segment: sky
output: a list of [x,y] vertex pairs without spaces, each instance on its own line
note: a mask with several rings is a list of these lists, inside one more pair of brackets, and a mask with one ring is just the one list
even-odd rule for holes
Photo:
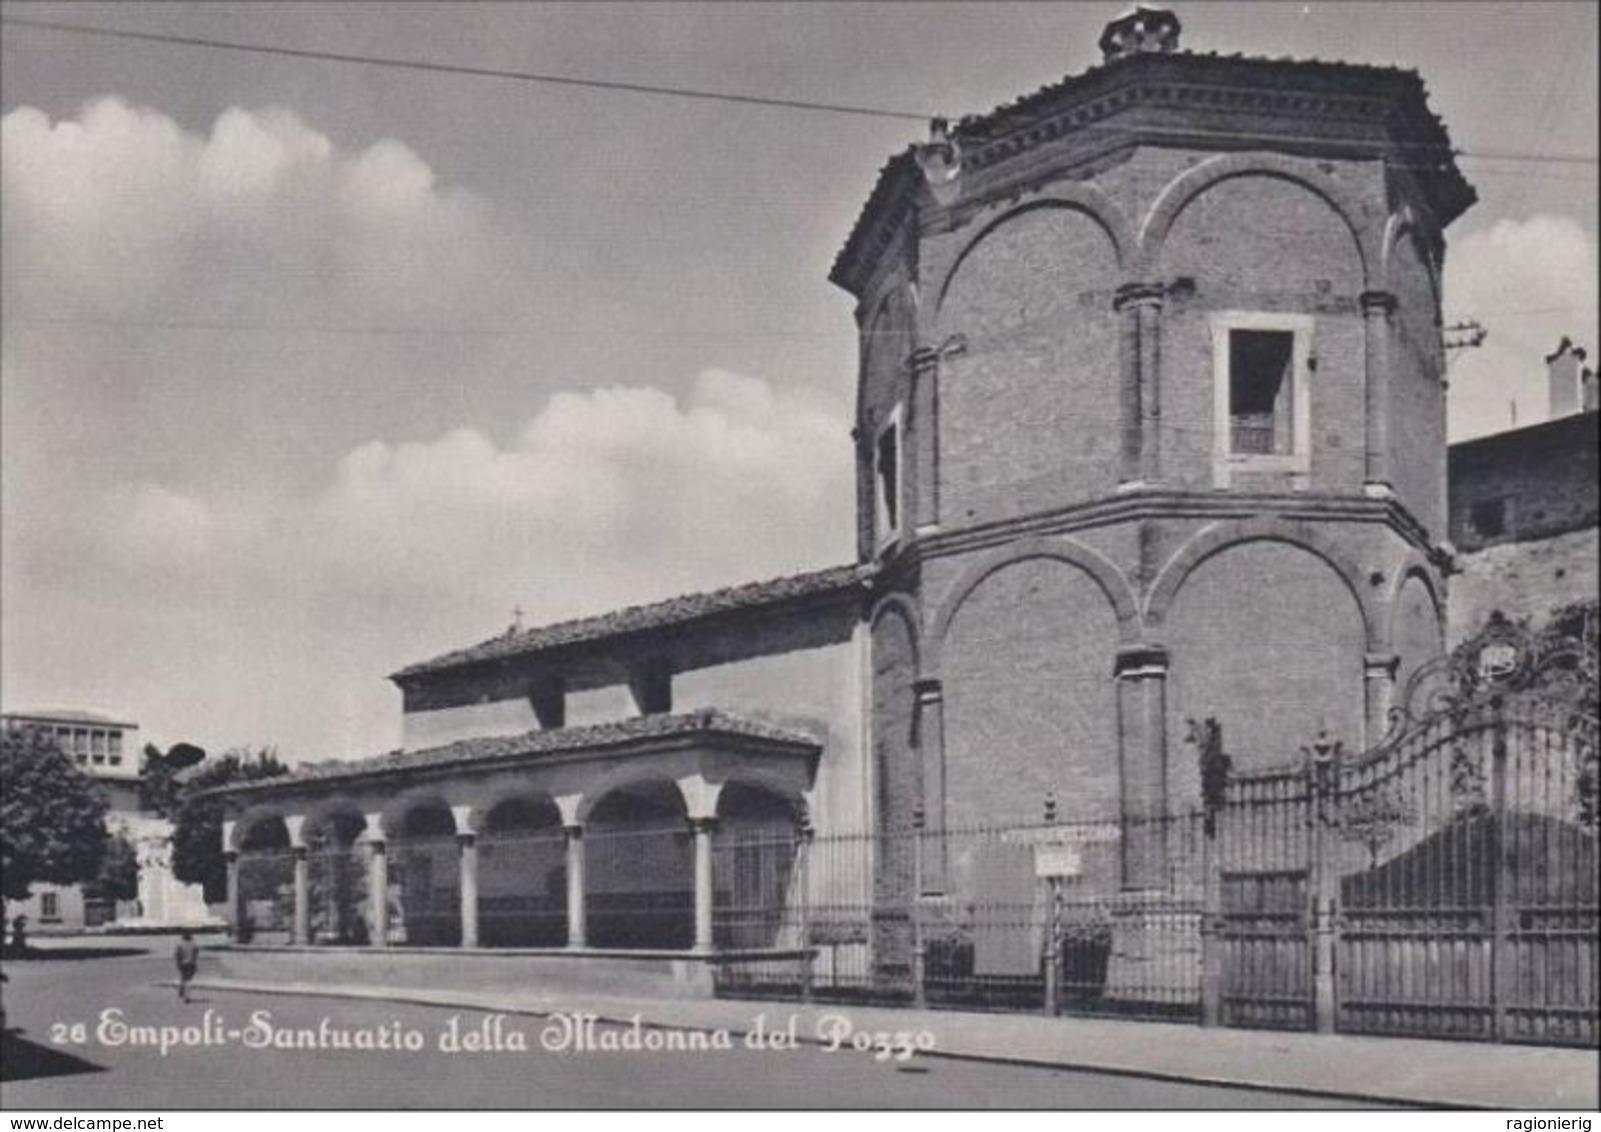
[[[388,672],[503,631],[519,610],[529,625],[852,559],[850,429],[856,357],[852,301],[825,278],[884,161],[926,133],[919,121],[785,109],[96,37],[8,25],[0,29],[0,247],[0,698],[7,708],[92,707],[137,720],[157,745],[272,746],[291,762],[377,754],[399,743],[399,697]],[[0,3],[3,15],[300,49],[871,107],[925,116],[982,112],[1097,63],[1096,38],[1122,4],[827,4],[121,3]],[[1586,3],[1189,3],[1176,5],[1187,49],[1405,66],[1421,72],[1481,200],[1448,231],[1445,320],[1477,319],[1489,338],[1450,361],[1449,428],[1457,440],[1544,418],[1544,360],[1563,335],[1597,348],[1597,8]]]

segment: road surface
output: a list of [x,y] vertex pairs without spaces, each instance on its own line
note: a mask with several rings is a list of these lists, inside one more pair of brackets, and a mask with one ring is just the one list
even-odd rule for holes
[[[849,1049],[831,1053],[814,1046],[753,1051],[734,1035],[731,1049],[634,1050],[605,1048],[631,1041],[626,1027],[602,1025],[576,1038],[563,1053],[545,1047],[561,1037],[548,1019],[465,1010],[329,998],[197,991],[187,1006],[160,983],[171,978],[170,939],[52,945],[40,958],[5,963],[9,1037],[0,1073],[6,1110],[248,1108],[978,1108],[1331,1108],[1339,1102],[1296,1095],[923,1056],[888,1063]],[[784,1006],[751,1005],[783,1017]],[[313,1048],[279,1048],[289,1041],[305,1041]],[[164,1028],[169,1042],[165,1055],[158,1044]]]

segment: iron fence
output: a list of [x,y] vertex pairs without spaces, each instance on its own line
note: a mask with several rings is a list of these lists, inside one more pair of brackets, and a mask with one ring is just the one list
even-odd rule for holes
[[547,830],[494,832],[481,835],[477,843],[479,944],[484,947],[560,947],[567,943],[567,910],[566,841],[559,827]]
[[461,944],[460,893],[460,851],[456,838],[449,836],[402,837],[393,841],[388,850],[390,925],[390,942],[412,946],[455,947]]
[[584,840],[587,942],[594,948],[649,950],[676,950],[689,948],[694,942],[694,880],[691,835],[686,823],[677,822],[654,828],[609,828],[586,832]]
[[[713,925],[719,939],[788,952],[771,960],[729,962],[718,973],[719,990],[726,995],[902,1002],[971,1010],[1039,1010],[1170,1018],[1198,1018],[1200,1005],[1201,830],[1199,813],[1138,823],[1079,823],[803,837],[766,834],[721,842]],[[1125,845],[1158,846],[1167,864],[1160,887],[1129,891],[1121,883]],[[733,896],[739,891],[760,893],[759,907]]]
[[1568,704],[1530,696],[1488,695],[1455,703],[1408,724],[1371,752],[1350,758],[1332,740],[1312,743],[1296,766],[1234,777],[1215,800],[1220,1020],[1231,1025],[1593,1046],[1599,1035],[1598,891],[1595,808],[1596,728],[1594,717]]

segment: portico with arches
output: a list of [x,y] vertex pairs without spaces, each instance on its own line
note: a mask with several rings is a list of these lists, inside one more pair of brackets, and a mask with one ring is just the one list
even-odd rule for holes
[[[719,947],[719,914],[731,917],[722,941],[756,949],[793,946],[794,941],[756,936],[733,923],[734,861],[746,845],[803,844],[819,747],[813,739],[709,711],[547,733],[517,742],[469,741],[431,751],[325,766],[322,774],[266,781],[228,792],[232,816],[225,824],[231,918],[238,936],[301,946],[438,947],[710,952]],[[783,903],[790,877],[778,875],[761,901]]]

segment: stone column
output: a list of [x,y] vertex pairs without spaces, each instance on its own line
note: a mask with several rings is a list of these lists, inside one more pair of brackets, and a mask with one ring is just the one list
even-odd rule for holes
[[695,951],[710,952],[714,948],[713,915],[714,888],[712,838],[716,823],[715,818],[691,818],[690,825],[692,834],[694,861],[694,947]]
[[1162,889],[1167,881],[1167,841],[1168,778],[1166,739],[1166,681],[1169,657],[1160,646],[1141,645],[1120,650],[1116,660],[1121,790],[1123,888],[1130,889]]
[[1120,389],[1122,456],[1120,479],[1125,484],[1154,483],[1160,476],[1160,318],[1164,289],[1159,283],[1132,282],[1119,287],[1114,298],[1114,309],[1120,314]]
[[478,866],[476,834],[472,832],[458,832],[457,839],[459,847],[461,948],[477,948],[479,944],[478,921]]
[[943,695],[940,680],[924,679],[915,683],[917,752],[920,761],[926,834],[918,834],[924,842],[922,865],[921,890],[915,896],[945,892],[947,878],[947,859],[945,837],[946,783],[943,726]]
[[1119,315],[1119,399],[1121,422],[1121,450],[1120,481],[1125,484],[1137,483],[1141,475],[1142,420],[1140,369],[1140,330],[1138,308],[1133,301],[1138,284],[1129,284],[1118,288],[1114,300],[1114,309]]
[[1369,496],[1386,497],[1392,492],[1390,464],[1390,416],[1391,410],[1390,361],[1391,315],[1396,306],[1395,296],[1388,291],[1364,291],[1359,298],[1364,320],[1365,344],[1365,455],[1364,490]]
[[309,867],[309,848],[304,845],[296,845],[292,847],[293,859],[293,892],[292,943],[303,946],[310,944]]
[[911,469],[913,513],[912,521],[913,531],[935,530],[939,523],[938,478],[938,425],[940,353],[931,347],[920,347],[910,357],[913,384],[910,429],[915,448],[908,463]]
[[389,938],[388,904],[388,868],[386,844],[382,837],[368,840],[369,892],[369,941],[371,946],[382,948],[388,946]]
[[1396,674],[1400,658],[1395,654],[1366,654],[1364,658],[1364,720],[1365,730],[1361,745],[1363,751],[1376,746],[1383,741],[1390,729],[1390,712],[1393,705]]
[[1154,484],[1160,480],[1160,412],[1161,316],[1164,291],[1160,284],[1147,284],[1138,294],[1135,301],[1139,326],[1140,375],[1141,480],[1147,484]]
[[570,824],[563,827],[565,837],[566,863],[567,947],[574,949],[586,948],[585,879],[585,857],[582,825]]
[[239,942],[239,931],[242,918],[239,866],[239,853],[229,848],[224,854],[226,865],[226,904],[229,935],[235,942]]

